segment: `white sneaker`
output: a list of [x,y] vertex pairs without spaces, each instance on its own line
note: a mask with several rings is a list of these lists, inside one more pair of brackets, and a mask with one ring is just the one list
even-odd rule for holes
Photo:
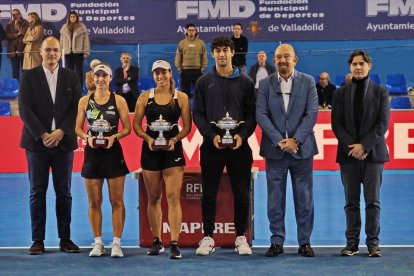
[[105,255],[105,251],[104,246],[102,243],[92,243],[92,249],[90,253],[89,254],[90,257],[99,257],[103,255]]
[[235,251],[238,252],[239,255],[251,255],[252,253],[252,251],[249,245],[245,236],[238,236],[235,241]]
[[117,258],[121,258],[124,257],[121,247],[121,244],[119,243],[113,242],[111,245],[112,250],[111,251],[111,257]]
[[199,243],[199,247],[197,248],[196,253],[198,255],[207,255],[215,251],[215,247],[214,249],[215,244],[214,240],[210,237],[204,237]]

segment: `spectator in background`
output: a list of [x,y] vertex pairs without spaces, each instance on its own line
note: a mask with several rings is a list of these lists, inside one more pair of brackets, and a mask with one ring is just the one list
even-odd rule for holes
[[12,18],[10,22],[6,26],[6,36],[8,43],[8,56],[11,61],[13,73],[13,78],[20,80],[20,70],[22,69],[23,61],[23,53],[25,46],[23,39],[30,24],[24,19],[23,19],[19,9],[12,9]]
[[207,53],[204,42],[198,38],[198,34],[196,28],[194,24],[191,23],[186,25],[186,38],[180,41],[176,51],[175,61],[175,65],[181,77],[181,84],[180,82],[181,91],[185,92],[192,99],[191,87],[195,87],[195,83],[205,70],[208,64]]
[[336,91],[336,86],[330,83],[330,78],[328,73],[326,72],[321,72],[319,76],[319,81],[316,85],[316,87],[318,95],[318,99],[319,109],[323,110],[330,109],[331,109],[332,104],[332,100],[335,89]]
[[101,61],[97,59],[93,59],[90,63],[90,66],[91,70],[86,73],[85,76],[86,87],[88,91],[87,94],[88,95],[89,95],[94,92],[95,92],[96,88],[95,82],[94,79],[94,69],[96,66],[97,65],[101,63]]
[[344,82],[341,86],[345,85],[351,82],[352,78],[352,73],[347,73],[349,74],[346,74],[344,81]]
[[29,26],[23,39],[23,41],[26,45],[24,51],[23,70],[27,70],[39,66],[42,62],[42,58],[40,54],[40,50],[41,44],[43,40],[44,30],[43,26],[41,25],[41,21],[39,15],[35,12],[30,12],[27,19]]
[[79,77],[79,78],[83,86],[83,60],[87,58],[90,53],[90,44],[88,31],[86,27],[83,23],[79,21],[79,17],[76,11],[70,11],[66,23],[62,27],[60,31],[60,42],[64,51],[64,55],[66,67],[75,71]]
[[[2,48],[2,42],[6,37],[6,35],[3,27],[0,22],[0,71],[1,69],[2,55],[1,55],[3,48],[2,50],[3,46]],[[1,12],[0,10],[0,14],[1,16]]]
[[116,94],[123,96],[126,101],[128,106],[129,112],[134,112],[138,94],[138,88],[139,68],[135,67],[131,65],[131,54],[127,52],[123,52],[120,57],[120,59],[122,66],[116,69],[115,72],[114,81],[117,86]]
[[255,85],[256,92],[258,91],[259,83],[259,81],[265,78],[276,71],[274,67],[275,66],[273,66],[267,62],[267,56],[265,51],[259,51],[257,55],[258,62],[251,66],[249,74]]
[[241,70],[241,73],[247,74],[246,63],[246,57],[248,50],[248,41],[246,37],[242,35],[243,29],[242,24],[240,23],[235,23],[232,27],[233,34],[231,38],[235,46],[235,53],[232,59],[232,64],[237,67]]

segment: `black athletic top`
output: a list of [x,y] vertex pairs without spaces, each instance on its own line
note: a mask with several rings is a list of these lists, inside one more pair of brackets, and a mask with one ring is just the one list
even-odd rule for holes
[[173,98],[175,104],[173,106],[172,104],[162,105],[157,104],[154,98],[155,90],[151,89],[146,107],[145,112],[147,123],[146,133],[151,137],[155,139],[159,135],[159,131],[152,131],[149,127],[151,124],[153,122],[160,119],[160,114],[162,117],[162,119],[172,124],[170,125],[177,124],[169,131],[164,131],[163,134],[167,140],[175,136],[179,133],[178,125],[178,121],[181,114],[181,110],[178,103],[177,95],[177,91],[175,91]]
[[103,132],[103,136],[110,136],[116,134],[118,131],[119,115],[117,107],[115,98],[115,94],[111,92],[109,100],[105,104],[101,105],[97,104],[94,99],[94,92],[89,96],[89,100],[86,109],[86,114],[88,126],[88,134],[92,136],[97,136],[99,132],[95,132],[91,130],[90,131],[90,127],[96,120],[103,119],[110,123],[111,129],[109,132]]

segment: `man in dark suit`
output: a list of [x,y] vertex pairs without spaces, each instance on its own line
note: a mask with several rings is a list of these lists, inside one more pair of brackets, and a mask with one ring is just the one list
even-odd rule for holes
[[346,231],[347,245],[341,251],[341,256],[350,256],[358,254],[359,247],[361,223],[360,208],[360,200],[361,182],[364,189],[364,193],[366,216],[365,230],[366,234],[366,243],[370,257],[378,257],[382,255],[379,246],[380,218],[380,189],[384,164],[389,158],[385,138],[385,134],[388,128],[390,112],[388,91],[370,80],[369,75],[372,65],[371,57],[363,51],[357,50],[350,55],[348,62],[352,76],[352,81],[335,92],[332,111],[332,129],[338,140],[337,161],[340,165],[341,177],[344,188],[345,196]]
[[266,172],[268,191],[268,216],[270,224],[271,238],[271,245],[266,254],[269,258],[283,253],[283,244],[285,240],[285,221],[286,183],[288,171],[290,172],[293,189],[299,248],[298,253],[306,257],[314,257],[314,252],[310,244],[310,238],[313,228],[314,217],[313,196],[313,158],[318,152],[313,129],[316,122],[318,109],[318,101],[314,78],[294,69],[298,59],[292,46],[288,44],[282,44],[276,47],[274,59],[277,71],[259,83],[256,105],[256,119],[263,132],[260,151],[260,155],[266,158]]
[[26,150],[30,187],[30,208],[33,246],[28,250],[31,255],[41,254],[45,251],[44,247],[46,216],[46,193],[48,186],[50,168],[53,176],[53,183],[56,196],[56,212],[61,251],[69,252],[79,252],[79,248],[70,239],[71,208],[72,204],[71,189],[71,180],[74,152],[78,145],[74,130],[78,99],[81,97],[82,91],[79,79],[73,71],[64,68],[60,68],[58,62],[61,56],[61,47],[59,41],[53,37],[48,37],[43,41],[40,51],[42,58],[42,65],[25,72],[20,83],[19,97],[19,105],[20,115],[23,122],[23,127],[20,146]]
[[123,67],[120,67],[115,70],[114,81],[117,86],[116,94],[123,96],[126,101],[128,106],[129,112],[134,112],[136,103],[138,96],[138,87],[139,69],[131,65],[131,54],[127,52],[122,53],[120,59]]

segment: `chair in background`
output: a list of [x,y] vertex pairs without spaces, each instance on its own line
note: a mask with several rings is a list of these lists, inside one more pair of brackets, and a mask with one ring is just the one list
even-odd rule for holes
[[381,84],[380,78],[379,74],[370,74],[369,77],[372,81],[379,85]]
[[10,103],[7,101],[0,100],[0,116],[11,116],[11,110]]
[[390,95],[407,95],[407,86],[406,79],[404,74],[388,74],[386,78],[386,86],[388,90]]
[[0,98],[5,99],[13,99],[17,97],[19,88],[19,84],[17,79],[3,79],[1,80],[0,81]]
[[391,99],[390,105],[391,109],[412,109],[410,98],[407,96],[393,96]]
[[345,74],[340,74],[342,75],[336,75],[335,82],[335,84],[336,88],[340,88],[345,82]]

